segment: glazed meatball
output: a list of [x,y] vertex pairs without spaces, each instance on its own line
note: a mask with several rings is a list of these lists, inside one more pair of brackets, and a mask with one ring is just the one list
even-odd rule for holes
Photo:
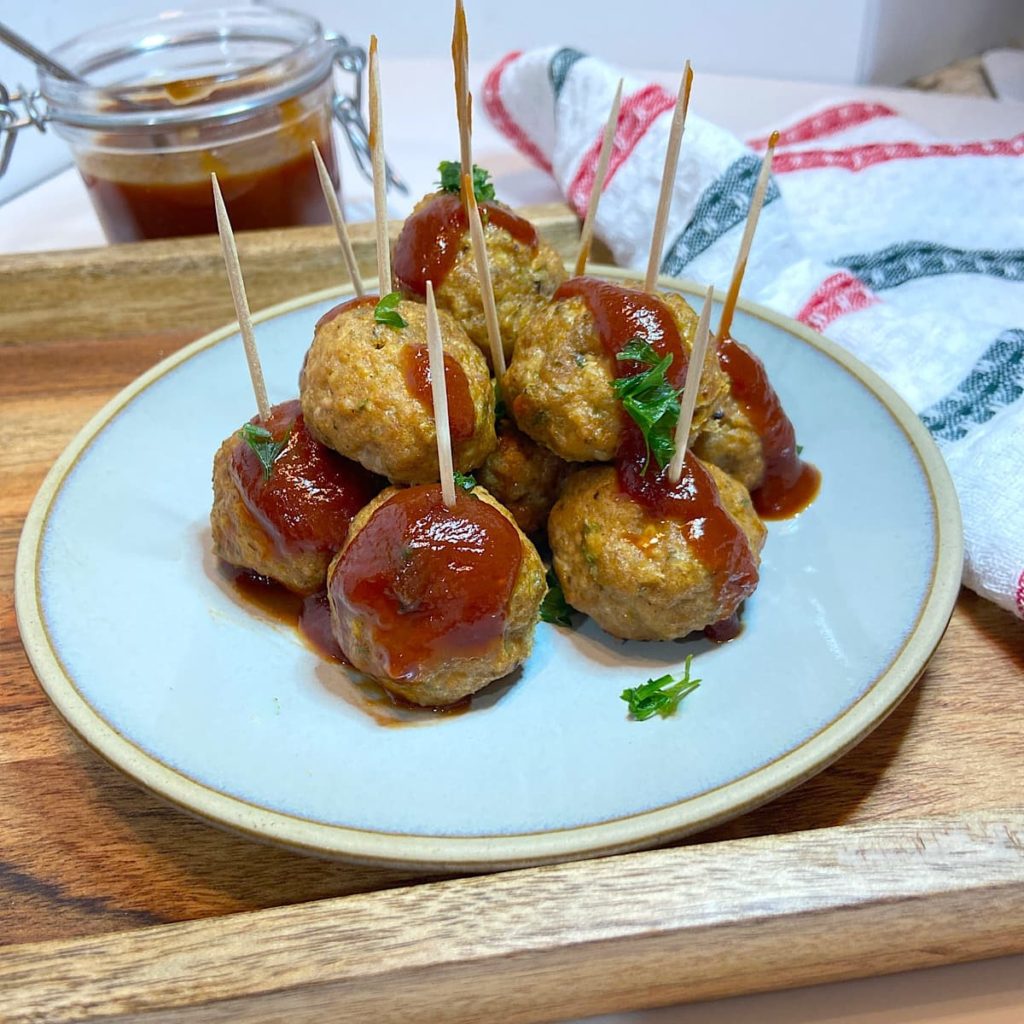
[[[434,283],[437,306],[451,313],[475,344],[489,357],[490,348],[468,222],[460,196],[444,192],[429,194],[420,201],[404,225],[395,246],[394,269],[397,286],[410,296],[422,297],[427,279]],[[545,306],[566,276],[563,262],[553,248],[539,238],[533,226],[501,203],[486,201],[479,204],[505,358],[509,359],[528,320]]]
[[[376,321],[373,299],[346,302],[320,319],[300,376],[302,409],[308,429],[322,443],[397,483],[417,483],[437,479],[439,472],[426,340],[426,307],[404,300],[395,309],[407,325],[399,328]],[[439,311],[455,469],[466,473],[480,465],[497,444],[494,426],[494,396],[485,359],[448,314]]]
[[455,508],[449,510],[442,501],[440,484],[385,490],[355,517],[346,543],[328,569],[328,590],[334,636],[354,666],[409,702],[425,706],[444,706],[458,701],[518,667],[528,657],[546,586],[541,558],[509,514],[484,489],[458,490]]
[[480,483],[512,514],[520,528],[527,534],[532,534],[542,529],[569,470],[568,464],[518,430],[510,420],[504,418],[497,426],[498,446],[488,457],[476,475]]
[[[385,484],[381,479],[315,441],[306,430],[297,400],[273,407],[268,424],[260,425],[256,419],[223,442],[214,458],[211,527],[215,554],[226,563],[272,579],[301,595],[323,590],[329,561],[343,544],[351,519]],[[264,462],[257,453],[261,444]]]
[[728,392],[721,399],[712,413],[705,421],[693,442],[692,449],[702,460],[713,464],[741,483],[749,491],[754,491],[764,479],[765,465],[764,453],[760,437],[743,408]]
[[[637,290],[584,277],[566,283],[550,304],[533,317],[520,340],[503,383],[505,398],[520,429],[567,461],[606,462],[614,458],[621,439],[621,406],[611,383],[616,377],[617,363],[611,352],[621,350],[631,338],[647,332],[650,339],[674,330],[685,353],[691,352],[698,316],[681,296],[671,293],[650,297]],[[691,436],[695,435],[728,385],[714,355],[709,351],[702,374]],[[682,386],[683,367],[678,365],[676,387]],[[576,288],[585,288],[588,294],[574,294]]]
[[[726,540],[714,553],[717,565],[708,566],[696,547],[689,522],[684,519],[654,514],[621,488],[616,468],[608,466],[585,468],[571,475],[549,518],[548,530],[555,570],[569,604],[591,616],[604,630],[623,639],[664,640],[681,637],[729,618],[756,586],[759,557],[766,533],[743,486],[713,466],[706,467],[717,493],[708,496],[723,511]],[[711,516],[701,520],[705,539],[711,540]]]

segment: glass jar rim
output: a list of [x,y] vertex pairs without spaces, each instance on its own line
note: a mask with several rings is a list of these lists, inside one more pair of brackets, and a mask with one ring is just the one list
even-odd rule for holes
[[128,20],[82,33],[53,49],[53,56],[81,77],[145,54],[217,42],[221,44],[262,42],[281,46],[282,52],[269,61],[254,63],[208,78],[213,87],[204,98],[200,88],[194,102],[168,103],[168,92],[160,87],[175,79],[117,83],[116,87],[66,80],[41,69],[39,77],[41,94],[48,106],[48,117],[58,125],[101,130],[139,130],[242,119],[257,111],[308,91],[330,75],[340,37],[325,33],[317,18],[285,8],[237,4],[218,8],[180,11]]

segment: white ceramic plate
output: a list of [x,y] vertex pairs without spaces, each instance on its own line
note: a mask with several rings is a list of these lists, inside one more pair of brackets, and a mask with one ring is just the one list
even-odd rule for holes
[[[297,849],[359,861],[446,869],[486,869],[626,850],[692,832],[756,806],[818,772],[880,723],[912,686],[942,636],[957,594],[963,548],[956,496],[941,458],[919,421],[880,379],[825,339],[764,309],[743,303],[734,329],[763,359],[823,484],[816,502],[796,519],[770,524],[758,592],[746,603],[744,633],[731,644],[618,642],[589,623],[574,631],[540,624],[533,655],[515,682],[494,684],[461,716],[428,717],[405,729],[380,726],[342,667],[319,660],[289,629],[262,618],[232,595],[209,553],[210,468],[214,450],[253,410],[239,336],[229,325],[164,361],[120,394],[85,427],[52,469],[31,509],[19,548],[16,597],[20,629],[38,678],[67,722],[100,754],[152,792],[215,823]],[[303,297],[259,315],[256,333],[273,402],[291,398],[316,319],[342,292]],[[633,722],[618,695],[623,688],[679,667],[690,652],[703,683],[672,718]],[[662,283],[692,295],[700,290],[668,279]]]

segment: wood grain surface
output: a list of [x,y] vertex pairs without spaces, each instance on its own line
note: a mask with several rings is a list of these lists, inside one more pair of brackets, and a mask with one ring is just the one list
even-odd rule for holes
[[[65,1020],[138,1013],[148,1020],[184,1020],[202,1005],[205,1019],[304,1020],[344,1003],[356,1019],[399,1019],[388,990],[427,1020],[545,1019],[1024,950],[1024,867],[1020,844],[1024,763],[1024,627],[1013,617],[965,591],[938,652],[913,693],[872,735],[842,760],[792,793],[676,849],[474,880],[423,883],[408,874],[321,862],[226,835],[168,808],[97,759],[62,723],[36,682],[18,638],[11,592],[15,552],[22,521],[45,472],[78,429],[121,387],[187,341],[230,318],[230,301],[219,277],[219,254],[209,240],[119,247],[78,256],[59,254],[0,259],[0,437],[0,960],[0,1020]],[[329,231],[240,236],[243,268],[258,283],[256,307],[332,283],[344,274]],[[575,220],[552,213],[543,229],[570,246]],[[729,943],[725,962],[711,956],[716,928]],[[654,980],[642,958],[663,954]],[[840,929],[842,944],[829,942],[829,929]],[[274,907],[273,914],[229,916]]]
[[318,1024],[323,1021],[527,1022],[672,1003],[997,955],[1024,945],[1024,814],[1018,812],[876,824],[638,854],[436,884],[78,941],[30,945],[0,953],[0,992],[8,992],[5,1020],[55,1022],[119,1018],[149,1022],[234,1021]]

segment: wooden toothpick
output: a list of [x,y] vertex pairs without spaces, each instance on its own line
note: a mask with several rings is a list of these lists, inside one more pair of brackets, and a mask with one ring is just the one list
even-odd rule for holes
[[453,461],[447,399],[447,393],[440,325],[435,302],[432,282],[427,281],[426,290],[428,352],[437,445],[439,470],[443,501],[448,508],[454,508],[456,501]]
[[463,175],[472,175],[472,164],[471,143],[472,123],[471,100],[468,87],[468,32],[463,0],[456,0],[452,44],[452,53],[456,100],[456,108],[459,130],[461,171]]
[[688,59],[684,67],[670,130],[657,209],[643,290],[647,292],[653,291],[661,262],[668,217],[670,212],[680,150],[693,80],[693,73]]
[[321,186],[342,251],[345,264],[357,296],[362,297],[365,290],[348,231],[347,224],[332,182],[316,141],[312,139],[311,144]]
[[689,435],[700,385],[700,381],[710,340],[709,324],[713,299],[713,285],[708,285],[699,320],[687,370],[679,417],[674,438],[674,453],[668,469],[668,478],[673,485],[679,484],[689,439]]
[[377,37],[372,34],[370,39],[368,80],[370,128],[369,133],[369,143],[372,163],[379,290],[382,296],[391,292],[391,265],[388,230],[387,185],[385,159],[383,147],[379,65]]
[[505,373],[506,367],[483,227],[470,175],[463,173],[462,184],[467,203],[467,209],[473,253],[479,281],[495,378],[499,388]]
[[752,197],[744,232],[741,241],[731,281],[723,307],[717,335],[720,341],[730,336],[731,325],[756,227],[763,204],[772,164],[774,151],[779,138],[779,131],[774,131],[771,135]]
[[619,78],[617,87],[606,123],[593,184],[588,201],[588,205],[581,233],[580,244],[575,269],[575,277],[583,275],[589,256],[599,200],[604,188],[615,132],[617,127],[623,87],[623,79]]
[[216,173],[211,174],[215,208],[222,251],[251,380],[260,420],[264,423],[269,422],[270,406],[263,374],[256,346],[249,306],[244,287],[235,241]]

